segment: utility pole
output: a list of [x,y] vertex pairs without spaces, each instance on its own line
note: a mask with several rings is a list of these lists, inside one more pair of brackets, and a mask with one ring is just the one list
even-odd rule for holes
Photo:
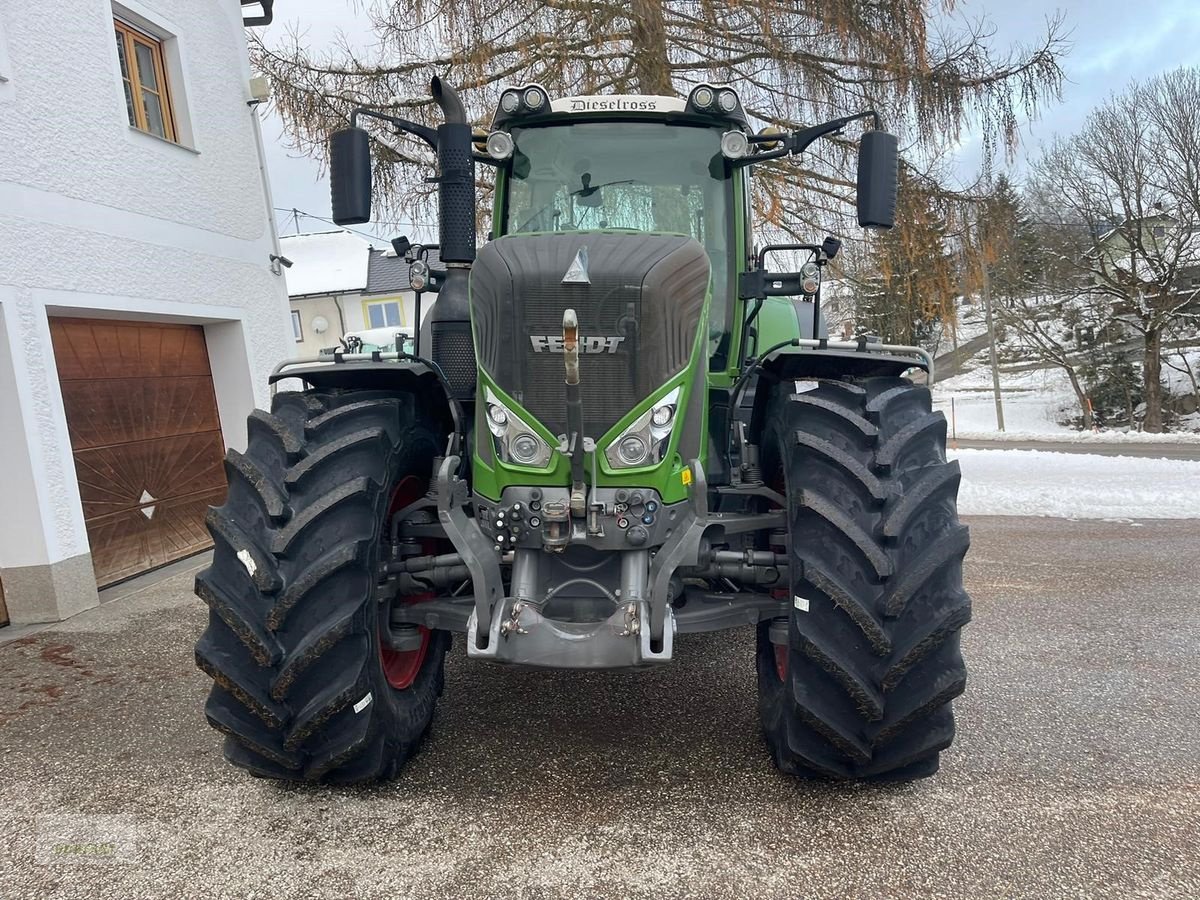
[[300,217],[301,215],[298,209],[293,208],[294,226],[296,235],[300,235]]
[[997,425],[998,431],[1004,432],[1005,428],[999,376],[997,343],[993,317],[991,291],[987,257],[988,247],[980,246],[980,267],[986,323],[989,337],[989,352],[992,376]]

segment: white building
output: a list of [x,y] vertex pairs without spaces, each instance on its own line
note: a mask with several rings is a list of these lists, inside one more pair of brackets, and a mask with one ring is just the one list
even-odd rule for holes
[[97,603],[97,588],[208,547],[203,514],[224,496],[223,452],[244,445],[247,413],[268,402],[266,378],[273,366],[293,352],[284,281],[271,257],[279,254],[251,89],[243,17],[271,7],[232,0],[62,0],[53,4],[0,0],[0,468],[0,586],[13,623],[56,620]]
[[[375,249],[370,242],[348,231],[333,231],[282,236],[280,240],[283,255],[292,264],[285,272],[291,306],[293,335],[298,357],[312,357],[337,347],[345,334],[380,328],[393,328],[412,337],[416,330],[415,293],[410,289],[409,264],[390,247]],[[422,321],[432,307],[436,294],[430,292],[423,295],[421,314]],[[436,265],[438,258],[435,251],[428,260]]]

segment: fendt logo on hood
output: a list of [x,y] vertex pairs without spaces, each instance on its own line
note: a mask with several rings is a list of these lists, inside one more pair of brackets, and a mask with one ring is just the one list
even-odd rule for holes
[[[622,336],[596,337],[585,337],[581,336],[578,340],[580,353],[591,354],[616,353],[618,347],[626,338]],[[564,339],[560,336],[547,336],[531,335],[530,339],[534,352],[564,353]]]

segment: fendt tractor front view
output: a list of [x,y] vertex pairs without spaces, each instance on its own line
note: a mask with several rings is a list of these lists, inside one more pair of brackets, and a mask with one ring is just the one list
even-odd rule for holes
[[[955,729],[950,704],[966,684],[958,633],[971,614],[961,575],[969,535],[955,513],[960,470],[945,458],[945,418],[930,409],[931,358],[921,348],[883,344],[879,339],[829,340],[821,315],[819,281],[840,242],[751,248],[751,167],[803,151],[816,140],[865,121],[858,152],[858,219],[867,228],[893,227],[898,142],[869,111],[789,133],[754,133],[733,87],[701,84],[686,96],[549,96],[538,84],[504,90],[488,133],[473,131],[455,90],[435,77],[431,92],[445,119],[436,129],[363,108],[330,140],[334,217],[340,225],[370,221],[372,170],[366,117],[427,142],[437,154],[440,225],[437,266],[408,242],[415,290],[437,296],[414,342],[286,363],[272,377],[306,389],[275,392],[271,410],[250,415],[246,452],[228,452],[228,500],[208,515],[216,550],[196,589],[212,611],[195,658],[215,682],[205,710],[231,762],[270,779],[353,782],[390,777],[416,749],[430,726],[453,633],[471,659],[550,668],[608,669],[670,665],[681,633],[755,627],[760,716],[767,749],[780,770],[809,778],[910,780],[932,774]],[[494,237],[476,250],[475,166],[495,167]],[[768,272],[768,256],[781,250],[808,261],[796,272]]]

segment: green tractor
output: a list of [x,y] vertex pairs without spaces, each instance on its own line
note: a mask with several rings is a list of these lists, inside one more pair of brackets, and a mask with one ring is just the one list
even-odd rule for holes
[[[819,310],[821,273],[839,242],[752,249],[749,196],[753,165],[794,153],[858,120],[871,120],[859,143],[857,217],[864,228],[893,226],[898,143],[869,111],[791,133],[753,133],[735,89],[704,83],[684,97],[588,96],[553,99],[537,84],[503,91],[489,133],[472,131],[455,90],[435,77],[431,91],[445,119],[436,129],[363,108],[330,140],[334,219],[344,225],[371,219],[370,139],[357,120],[371,116],[430,144],[438,164],[440,264],[413,266],[414,288],[437,295],[413,350],[353,352],[281,365],[271,381],[300,380],[306,389],[275,392],[271,411],[251,414],[246,452],[229,451],[227,502],[209,513],[215,556],[196,584],[212,615],[196,649],[197,663],[215,680],[205,711],[231,762],[268,779],[356,782],[393,776],[429,730],[453,633],[470,659],[551,668],[606,669],[669,665],[679,634],[755,626],[759,707],[766,748],[781,771],[813,778],[907,780],[932,775],[955,730],[950,704],[966,684],[958,637],[971,609],[961,581],[968,534],[956,515],[959,467],[945,458],[945,418],[930,409],[932,361],[921,348],[829,339]],[[494,235],[476,252],[475,165],[495,167]],[[786,250],[798,271],[768,272],[767,256]]]

